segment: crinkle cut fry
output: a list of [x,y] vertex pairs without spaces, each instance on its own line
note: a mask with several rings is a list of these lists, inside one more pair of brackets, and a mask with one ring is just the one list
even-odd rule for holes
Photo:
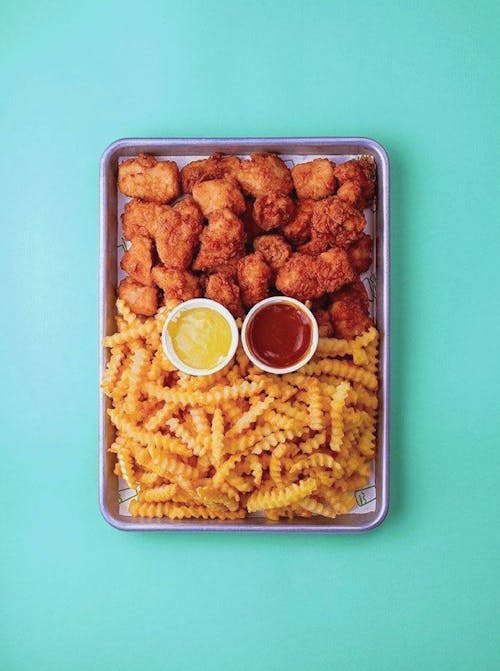
[[226,386],[218,386],[206,392],[192,391],[194,392],[180,392],[169,389],[164,389],[151,383],[146,384],[146,391],[153,397],[166,402],[183,407],[194,404],[202,406],[220,402],[224,400],[233,400],[240,397],[250,396],[254,393],[261,391],[265,385],[265,380],[261,380],[253,382],[242,382],[238,385]]
[[247,502],[247,511],[254,512],[260,509],[265,510],[269,508],[283,507],[299,501],[309,495],[318,487],[315,478],[308,478],[298,483],[294,483],[284,488],[261,492],[257,492],[251,495]]
[[321,360],[321,361],[309,363],[302,369],[304,374],[309,373],[315,375],[327,374],[336,375],[360,384],[370,390],[377,390],[378,382],[375,375],[346,361],[338,360]]
[[336,389],[333,395],[330,408],[331,426],[330,449],[335,452],[340,451],[344,433],[344,410],[347,397],[350,390],[350,384],[347,382],[342,382]]

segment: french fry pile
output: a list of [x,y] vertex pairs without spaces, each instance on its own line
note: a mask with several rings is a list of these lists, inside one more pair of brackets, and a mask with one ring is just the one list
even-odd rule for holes
[[137,494],[129,503],[132,516],[175,519],[190,518],[236,520],[258,512],[271,520],[319,515],[331,518],[351,510],[355,504],[354,491],[367,484],[375,448],[377,399],[378,334],[374,326],[352,341],[320,337],[318,349],[311,362],[295,373],[279,376],[263,372],[249,361],[240,345],[233,361],[218,373],[204,377],[191,376],[178,371],[164,355],[161,344],[161,331],[167,315],[178,302],[170,301],[151,318],[137,317],[118,299],[117,333],[104,339],[105,346],[110,348],[110,356],[101,386],[112,402],[108,413],[116,429],[116,437],[110,449],[117,457],[115,471]]

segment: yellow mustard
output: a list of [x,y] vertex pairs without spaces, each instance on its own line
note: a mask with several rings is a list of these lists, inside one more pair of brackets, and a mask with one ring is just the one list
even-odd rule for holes
[[225,318],[218,311],[204,307],[198,307],[179,311],[178,315],[173,318],[167,327],[168,334],[171,340],[174,351],[179,358],[185,365],[198,370],[215,368],[227,355],[231,345],[231,329]]

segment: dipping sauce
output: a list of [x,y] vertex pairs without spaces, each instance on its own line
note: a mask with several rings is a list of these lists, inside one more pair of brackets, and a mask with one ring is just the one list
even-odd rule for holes
[[225,318],[217,311],[208,307],[194,307],[182,310],[173,318],[167,326],[167,332],[172,344],[173,349],[176,355],[183,363],[191,368],[201,370],[210,370],[220,364],[228,354],[232,343],[232,334],[230,326]]
[[310,319],[305,312],[293,304],[284,300],[279,302],[266,304],[254,314],[247,327],[247,338],[248,344],[255,357],[265,365],[276,368],[285,368],[295,365],[304,357],[312,343],[312,331]]

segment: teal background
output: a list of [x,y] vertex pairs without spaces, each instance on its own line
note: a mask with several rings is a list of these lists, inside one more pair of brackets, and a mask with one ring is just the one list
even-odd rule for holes
[[[3,2],[0,7],[0,200],[2,300],[1,338],[0,671],[62,669],[238,669],[498,670],[500,417],[498,376],[500,327],[499,282],[499,6],[496,2],[200,2]],[[232,535],[124,534],[104,524],[97,507],[97,318],[98,160],[106,145],[122,136],[372,135],[373,136],[389,150],[392,170],[392,509],[383,526],[370,534],[352,537]]]

